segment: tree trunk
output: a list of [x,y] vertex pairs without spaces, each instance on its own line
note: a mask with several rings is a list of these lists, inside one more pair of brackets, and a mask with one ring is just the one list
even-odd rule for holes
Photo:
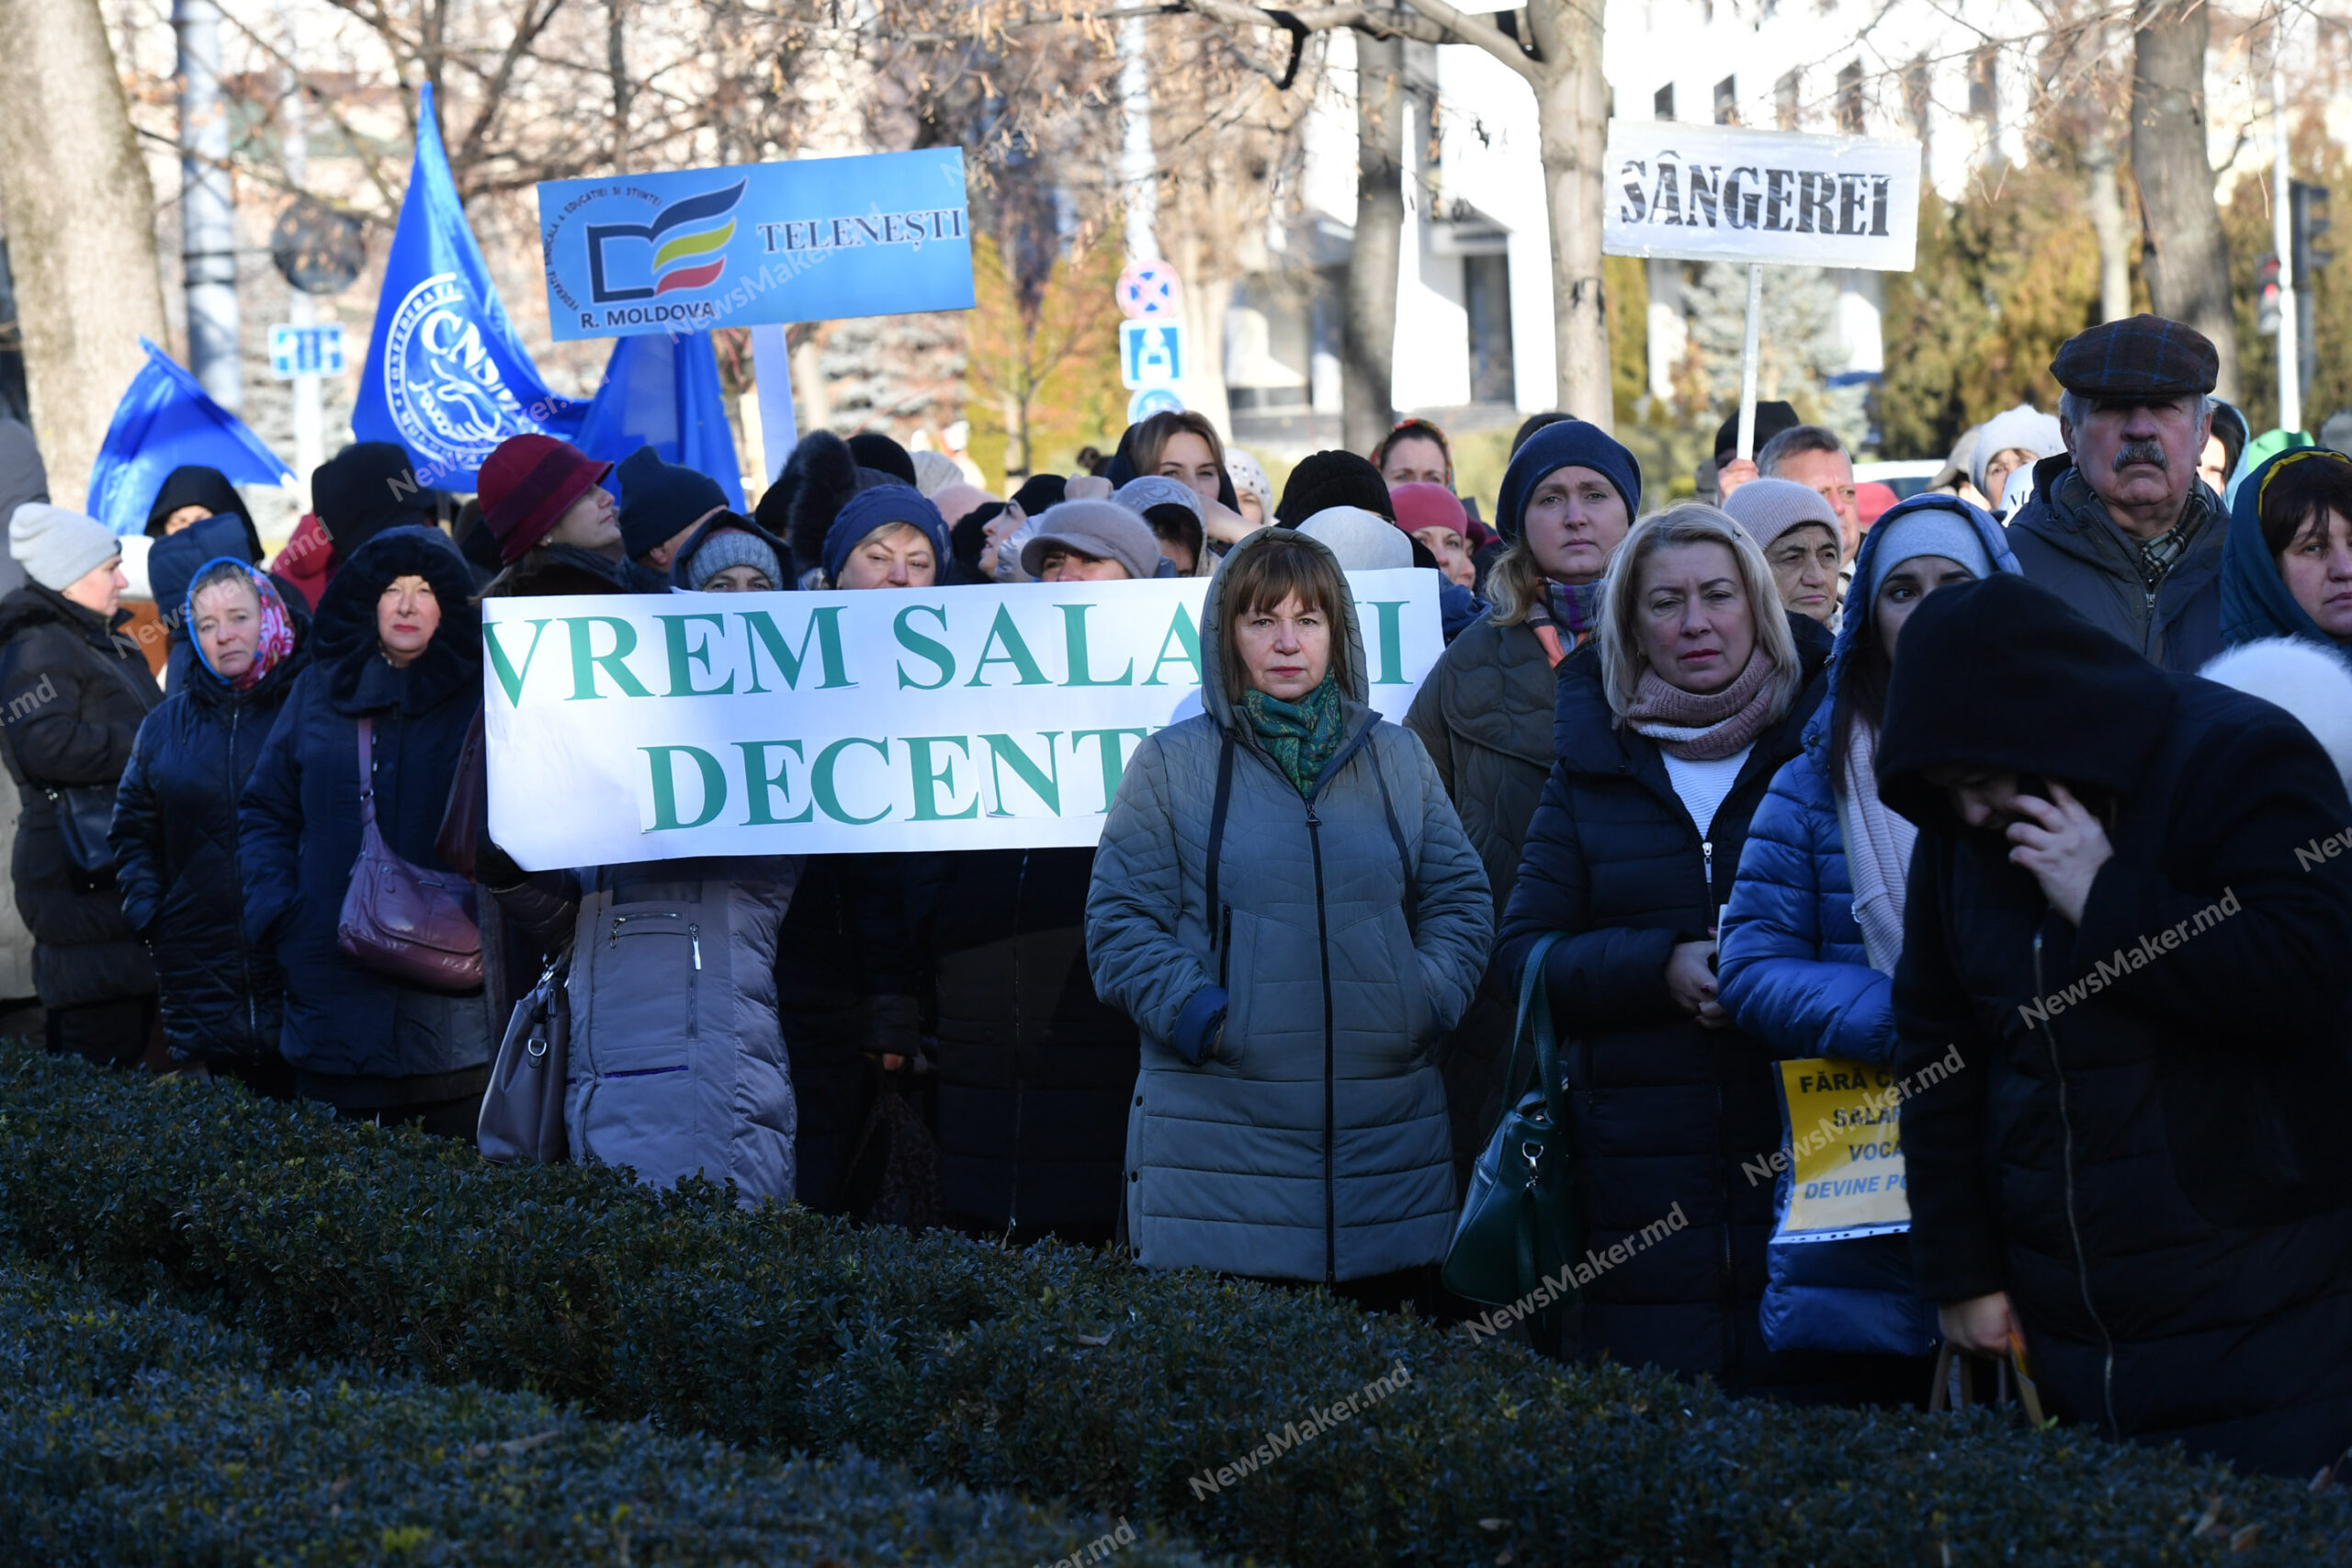
[[116,404],[144,360],[138,337],[167,342],[153,225],[154,194],[129,117],[97,0],[0,0],[0,209],[6,211],[34,426],[57,503],[78,507]]
[[2211,11],[2200,0],[2139,0],[2135,25],[2132,119],[2132,158],[2143,219],[2143,266],[2155,313],[2193,326],[2213,342],[2221,356],[2216,395],[2234,402],[2238,395],[2237,358],[2228,254],[2208,154],[2203,76],[2211,28]]
[[1403,218],[1403,43],[1401,38],[1376,39],[1359,32],[1354,39],[1357,63],[1358,183],[1356,215],[1347,275],[1341,355],[1343,446],[1365,454],[1385,435],[1396,419],[1392,400],[1393,356]]
[[1602,179],[1605,159],[1607,85],[1602,73],[1600,10],[1583,0],[1534,0],[1526,10],[1544,64],[1536,89],[1538,124],[1551,241],[1558,407],[1607,430],[1613,430],[1613,401],[1602,270]]
[[2131,315],[2128,223],[2117,185],[2118,159],[2113,139],[2101,107],[2094,105],[2084,134],[2082,154],[2087,183],[2088,206],[2100,257],[2100,305],[2102,321],[2112,321]]

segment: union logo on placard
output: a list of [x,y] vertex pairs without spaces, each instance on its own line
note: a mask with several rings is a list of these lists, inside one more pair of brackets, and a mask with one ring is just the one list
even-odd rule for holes
[[451,470],[474,468],[505,437],[538,429],[505,384],[456,273],[443,272],[424,279],[401,300],[387,335],[384,367],[385,399],[405,446],[426,461]]

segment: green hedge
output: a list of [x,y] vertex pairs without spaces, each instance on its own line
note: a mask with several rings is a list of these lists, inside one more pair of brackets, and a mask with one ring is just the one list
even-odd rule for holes
[[[2003,1418],[1791,1409],[1638,1371],[1556,1368],[1504,1345],[1296,1292],[1183,1274],[1148,1277],[1108,1254],[1049,1246],[1014,1252],[951,1236],[854,1230],[795,1209],[743,1211],[705,1186],[656,1197],[609,1170],[488,1168],[467,1149],[258,1103],[232,1089],[105,1076],[13,1049],[0,1055],[0,1228],[120,1294],[170,1291],[287,1352],[537,1393],[732,1442],[830,1453],[846,1446],[966,1486],[1063,1497],[1220,1549],[1293,1564],[1640,1562],[2195,1562],[2220,1559],[2251,1525],[2281,1562],[2352,1556],[2352,1518],[2340,1498],[2062,1430],[2035,1435]],[[1257,1458],[1268,1438],[1401,1365],[1408,1386],[1209,1493],[1198,1478]]]
[[0,1563],[350,1564],[383,1562],[570,1568],[583,1564],[937,1563],[960,1568],[1023,1568],[1069,1558],[1178,1568],[1202,1560],[1132,1526],[1073,1520],[1003,1497],[928,1489],[870,1460],[785,1462],[634,1424],[589,1420],[529,1394],[446,1388],[361,1371],[334,1374],[299,1363],[277,1369],[255,1341],[197,1316],[154,1305],[121,1307],[90,1286],[3,1258],[0,1265]]

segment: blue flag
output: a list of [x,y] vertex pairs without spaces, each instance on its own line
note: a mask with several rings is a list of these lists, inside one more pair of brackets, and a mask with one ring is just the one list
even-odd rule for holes
[[663,461],[693,468],[718,482],[737,512],[746,510],[738,459],[709,333],[623,337],[616,343],[603,382],[581,423],[575,443],[591,457],[617,463],[643,446],[651,446]]
[[413,163],[388,261],[351,425],[357,439],[395,442],[410,451],[421,484],[470,491],[481,461],[505,438],[532,431],[571,439],[586,404],[550,394],[511,325],[463,212],[435,122],[431,85],[422,88]]
[[85,503],[88,512],[119,536],[140,533],[161,484],[174,468],[189,464],[211,466],[234,483],[294,483],[294,475],[249,427],[212,400],[192,375],[144,337],[140,340],[149,357],[118,405],[91,473]]

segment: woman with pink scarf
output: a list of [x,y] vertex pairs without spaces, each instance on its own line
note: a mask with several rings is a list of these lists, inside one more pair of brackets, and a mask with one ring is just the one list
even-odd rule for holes
[[259,1094],[290,1100],[294,1076],[278,1051],[284,983],[273,954],[244,939],[243,880],[237,858],[239,807],[248,780],[296,677],[307,662],[306,620],[289,607],[271,580],[241,558],[221,556],[204,564],[190,581],[184,626],[196,659],[174,693],[142,720],[119,784],[110,835],[125,917],[154,958],[167,1055],[175,1066],[238,1078]]

